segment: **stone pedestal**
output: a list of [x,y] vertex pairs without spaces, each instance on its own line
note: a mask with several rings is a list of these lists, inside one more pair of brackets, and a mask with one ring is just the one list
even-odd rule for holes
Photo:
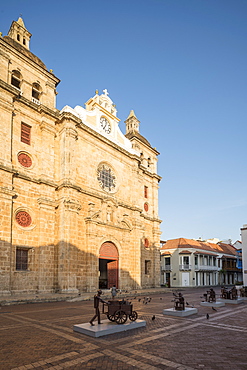
[[221,307],[225,306],[225,302],[221,301],[218,301],[214,302],[201,302],[200,305],[203,306],[209,307],[213,307],[218,308],[216,307]]
[[163,310],[163,314],[165,315],[169,315],[173,316],[182,317],[189,316],[197,313],[198,312],[197,308],[187,308],[186,306],[185,310],[180,311],[173,309],[175,308],[165,309]]
[[110,322],[109,320],[103,320],[101,324],[95,323],[94,327],[89,324],[91,323],[77,324],[73,326],[73,331],[77,332],[93,337],[99,337],[111,334],[117,333],[134,329],[146,326],[146,321],[137,319],[136,321],[127,321],[126,323],[122,324],[118,324],[114,322]]
[[225,303],[228,304],[239,304],[244,302],[244,299],[243,298],[239,298],[234,300],[228,299],[220,299],[220,301]]

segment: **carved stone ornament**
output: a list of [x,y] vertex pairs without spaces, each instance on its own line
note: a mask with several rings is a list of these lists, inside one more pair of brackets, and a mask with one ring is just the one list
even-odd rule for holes
[[18,160],[21,165],[27,168],[32,166],[32,160],[30,156],[28,154],[24,153],[20,153],[18,156]]
[[79,213],[79,211],[80,211],[82,207],[80,203],[76,200],[65,199],[63,202],[64,204],[64,206],[66,210],[74,212]]
[[146,237],[144,240],[144,244],[145,248],[149,248],[149,241]]
[[19,211],[18,213],[17,211],[16,218],[15,216],[16,220],[16,221],[19,225],[23,227],[27,227],[31,225],[32,221],[32,219],[28,212],[24,211]]
[[147,213],[149,208],[148,206],[148,203],[144,203],[144,209]]

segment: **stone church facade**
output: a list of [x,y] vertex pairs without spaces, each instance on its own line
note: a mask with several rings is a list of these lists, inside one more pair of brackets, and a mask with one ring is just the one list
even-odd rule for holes
[[30,34],[20,17],[17,22],[13,21],[7,36],[0,36],[0,113],[1,117],[0,136],[0,293],[4,294],[32,292],[74,292],[93,291],[99,288],[109,288],[115,284],[119,289],[134,289],[160,286],[160,220],[158,216],[158,185],[160,178],[157,173],[157,151],[139,132],[139,122],[133,110],[126,120],[126,135],[120,131],[116,107],[105,89],[101,95],[96,91],[95,95],[86,102],[85,107],[77,106],[73,108],[66,106],[60,111],[56,107],[56,88],[60,81],[29,48]]

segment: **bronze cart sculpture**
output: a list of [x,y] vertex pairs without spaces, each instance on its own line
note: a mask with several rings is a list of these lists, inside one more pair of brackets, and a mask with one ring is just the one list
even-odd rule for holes
[[247,297],[247,286],[243,286],[240,290],[240,296],[243,297]]
[[228,290],[227,288],[223,287],[221,289],[221,298],[226,299],[233,300],[237,300],[238,298],[238,292],[236,288],[234,286],[232,289]]
[[104,302],[102,313],[107,315],[107,317],[110,321],[115,322],[118,324],[124,324],[127,320],[129,316],[130,321],[135,321],[138,317],[137,311],[133,311],[133,305],[129,302],[125,300],[109,300],[107,305]]

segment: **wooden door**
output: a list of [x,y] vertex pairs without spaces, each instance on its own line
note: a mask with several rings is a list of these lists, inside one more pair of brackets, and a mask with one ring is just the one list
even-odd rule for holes
[[117,288],[118,286],[118,261],[116,260],[112,261],[107,263],[107,273],[108,285],[108,289],[112,287],[114,284]]

